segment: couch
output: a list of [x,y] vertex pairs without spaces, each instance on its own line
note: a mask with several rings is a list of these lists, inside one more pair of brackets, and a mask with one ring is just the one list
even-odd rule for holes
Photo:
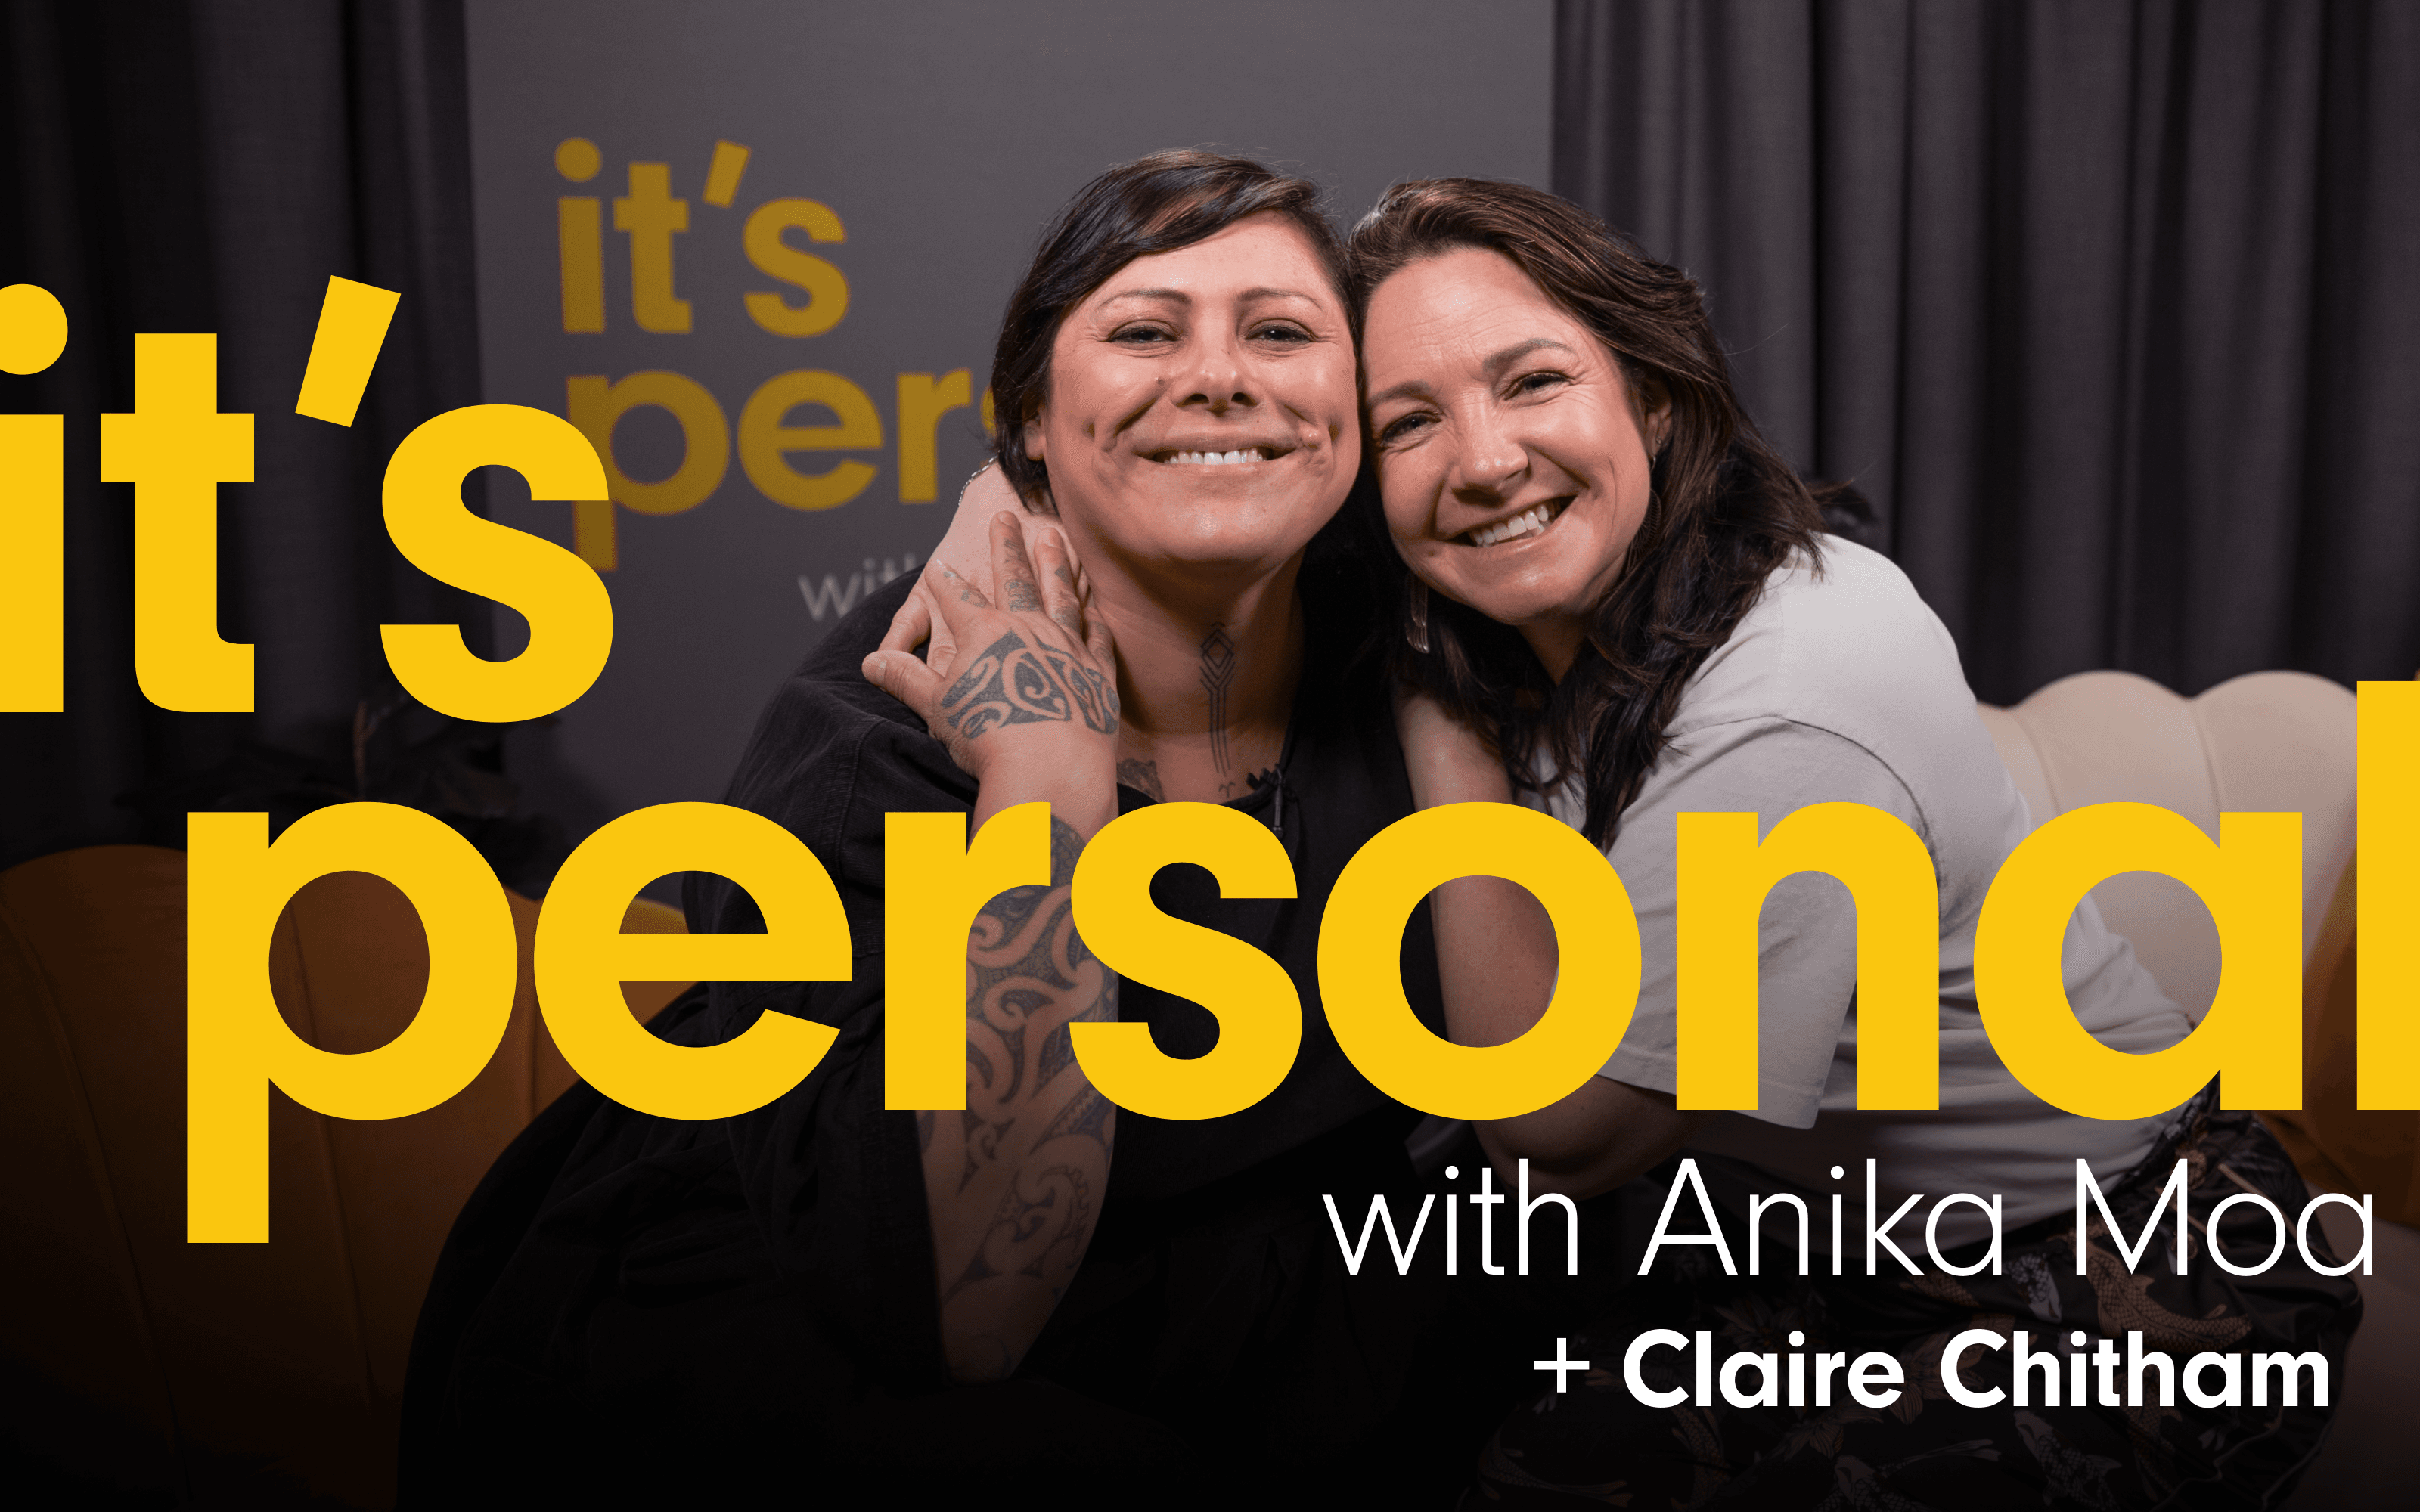
[[[272,1243],[192,1246],[183,1242],[184,856],[169,850],[119,845],[58,853],[0,874],[0,1140],[13,1154],[0,1187],[0,1240],[13,1295],[0,1314],[0,1406],[20,1462],[0,1478],[85,1505],[122,1492],[125,1504],[381,1505],[392,1501],[396,1415],[411,1326],[451,1219],[495,1155],[573,1076],[547,1037],[529,982],[528,957],[538,905],[512,898],[523,964],[509,1029],[497,1056],[464,1092],[420,1116],[376,1123],[325,1119],[272,1093]],[[2113,798],[2160,803],[2212,829],[2221,810],[2297,810],[2304,815],[2306,1103],[2273,1120],[2314,1185],[2377,1194],[2382,1219],[2366,1322],[2355,1343],[2336,1433],[2297,1503],[2309,1507],[2398,1504],[2403,1404],[2420,1393],[2420,1243],[2412,1147],[2420,1114],[2356,1114],[2350,1106],[2353,697],[2338,685],[2295,673],[2259,673],[2184,700],[2137,676],[2096,671],[2053,684],[2010,709],[1982,708],[1984,721],[2037,819]],[[395,1035],[414,1011],[426,972],[426,941],[403,896],[374,877],[346,872],[314,882],[289,906],[272,942],[272,980],[290,1025],[328,1050],[368,1050]],[[2179,884],[2131,874],[2097,890],[2102,909],[2174,997],[2197,1011],[2216,990],[2218,941],[2205,911]],[[678,915],[644,900],[631,905],[627,930],[679,931]],[[686,984],[628,985],[633,1011],[647,1017]]]
[[[423,1294],[454,1214],[506,1142],[573,1079],[538,1016],[527,965],[538,905],[512,896],[522,966],[509,1026],[496,1056],[468,1088],[428,1112],[385,1122],[329,1119],[271,1093],[271,1242],[189,1245],[184,1239],[184,855],[149,846],[108,846],[53,854],[0,874],[0,1147],[11,1151],[0,1191],[0,1248],[11,1284],[0,1319],[0,1454],[16,1440],[5,1481],[37,1493],[16,1504],[151,1504],[378,1506],[392,1502],[397,1411],[410,1339]],[[320,878],[299,892],[276,928],[271,960],[273,989],[289,1026],[325,1049],[360,1052],[393,1038],[415,1011],[427,975],[426,939],[408,902],[388,884],[357,872]],[[630,907],[626,931],[680,931],[677,912],[643,899]],[[641,1016],[652,1014],[687,984],[642,983],[625,989]]]
[[[2088,804],[2120,799],[2153,803],[2183,814],[2214,834],[2221,810],[2296,810],[2304,814],[2304,1107],[2267,1115],[2313,1189],[2373,1195],[2379,1218],[2371,1275],[2362,1279],[2366,1313],[2337,1387],[2338,1412],[2328,1445],[2296,1494],[2295,1506],[2347,1509],[2410,1505],[2409,1403],[2420,1397],[2420,1227],[2413,1150],[2420,1113],[2362,1113],[2353,1109],[2355,699],[2339,684],[2296,672],[2262,672],[2236,678],[2188,701],[2138,675],[2099,671],[2054,682],[2012,708],[1981,707],[1983,719],[2037,821]],[[2133,942],[2139,957],[2171,996],[2195,1014],[2208,1009],[2219,981],[2219,941],[2207,911],[2177,882],[2136,872],[2105,882],[2094,894],[2109,925]],[[2356,1230],[2342,1208],[2331,1205],[2322,1218],[2340,1253],[2350,1255]]]

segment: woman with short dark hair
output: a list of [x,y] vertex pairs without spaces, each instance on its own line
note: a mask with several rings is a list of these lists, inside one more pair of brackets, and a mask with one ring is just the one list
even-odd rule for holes
[[[578,1479],[614,1490],[786,1473],[796,1485],[1063,1498],[1123,1470],[1157,1501],[1404,1468],[1370,1443],[1392,1408],[1425,1311],[1421,1281],[1345,1273],[1318,1196],[1408,1190],[1407,1113],[1356,1072],[1326,1029],[1314,965],[1321,907],[1344,862],[1412,802],[1381,681],[1350,667],[1374,610],[1367,563],[1309,561],[1357,474],[1361,448],[1351,320],[1338,248],[1309,183],[1230,156],[1158,153],[1097,177],[1052,224],[1006,312],[995,364],[1000,464],[1024,506],[1051,516],[1086,563],[1081,589],[1060,546],[1012,512],[982,519],[992,592],[936,572],[926,579],[926,656],[881,639],[911,584],[878,593],[824,638],[767,709],[726,799],[785,825],[834,878],[856,944],[851,981],[704,984],[665,1012],[655,1031],[682,1044],[724,1042],[769,1008],[834,1026],[840,1038],[802,1083],[765,1108],[711,1125],[643,1117],[576,1086],[499,1160],[450,1238],[414,1343],[404,1472],[407,1495],[435,1500]],[[1289,972],[1303,1008],[1300,1051],[1276,1090],[1229,1118],[1159,1120],[1110,1108],[1069,1052],[1073,1023],[1146,1023],[1165,1054],[1202,1054],[1218,1034],[1207,1011],[1146,983],[1118,980],[1074,933],[1067,884],[1077,849],[1110,817],[1166,798],[1221,803],[1270,827],[1293,862],[1294,897],[1223,900],[1206,872],[1173,870],[1153,890],[1161,912],[1249,943]],[[974,822],[1034,800],[1051,804],[1053,876],[984,903],[967,938],[966,1108],[921,1115],[884,1107],[886,908],[929,903],[886,895],[886,815],[955,810]],[[692,876],[688,916],[700,932],[762,929],[753,901],[726,879]],[[1441,1028],[1424,913],[1408,933],[1409,999]]]
[[[1983,896],[2030,819],[1976,713],[1951,639],[1888,560],[1819,532],[1817,501],[1744,414],[1696,285],[1565,200],[1520,185],[1449,178],[1398,185],[1355,231],[1348,250],[1362,318],[1367,421],[1385,525],[1409,571],[1397,659],[1417,801],[1540,802],[1606,850],[1635,905],[1646,969],[1625,1039],[1597,1078],[1556,1104],[1477,1130],[1497,1165],[1580,1197],[1621,1185],[1685,1149],[1702,1187],[1663,1171],[1682,1235],[1569,1350],[1595,1371],[1507,1419],[1481,1467],[1488,1504],[1794,1507],[2276,1505],[2325,1435],[2326,1399],[2199,1406],[2183,1395],[2109,1400],[2113,1349],[2164,1351],[2177,1371],[2199,1351],[2275,1351],[2337,1370],[2360,1306],[2350,1282],[2295,1256],[2251,1278],[2209,1264],[2211,1246],[2257,1267],[2270,1233],[2257,1215],[2216,1233],[2212,1207],[2242,1192],[2296,1211],[2305,1196],[2290,1161],[2252,1114],[2219,1111],[2213,1088],[2168,1116],[2102,1121],[2060,1113],[2015,1082],[1982,1030],[1972,969]],[[1736,1113],[1677,1108],[1675,825],[1683,814],[1756,810],[1762,827],[1819,803],[1856,803],[1898,818],[1922,841],[1940,890],[1939,1109],[1858,1109],[1857,909],[1837,881],[1803,872],[1771,889],[1755,942],[1761,983],[1753,1091]],[[1498,1044],[1535,1023],[1554,983],[1555,934],[1536,903],[1510,884],[1474,877],[1440,888],[1435,903],[1449,1024],[1458,1041]],[[2061,966],[2072,1010],[2105,1045],[2155,1052],[2191,1029],[2085,901],[2069,927]],[[2112,1245],[2136,1242],[2178,1169],[2187,1169],[2197,1266],[2121,1265]],[[1821,1380],[1823,1359],[1880,1355],[1898,1379],[1887,1397]],[[2029,1378],[2008,1343],[1944,1350],[1962,1332],[2030,1335]],[[2107,1193],[2105,1213],[2076,1233],[2079,1168]],[[1692,1197],[1707,1196],[1730,1244],[1716,1264]],[[1759,1243],[1750,1199],[1775,1197]],[[1970,1200],[1890,1221],[1954,1192]],[[1822,1221],[1846,1196],[1845,1233]]]

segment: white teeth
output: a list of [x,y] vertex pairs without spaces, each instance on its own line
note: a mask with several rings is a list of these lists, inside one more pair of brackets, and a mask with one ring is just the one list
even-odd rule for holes
[[1470,532],[1468,536],[1473,545],[1482,548],[1543,532],[1559,511],[1551,504],[1541,504],[1509,519]]
[[1210,451],[1180,451],[1170,454],[1164,460],[1171,464],[1217,465],[1237,464],[1266,459],[1266,454],[1262,447],[1221,452]]

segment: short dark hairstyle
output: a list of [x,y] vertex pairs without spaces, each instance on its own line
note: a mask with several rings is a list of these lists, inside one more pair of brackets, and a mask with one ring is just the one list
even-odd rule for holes
[[1821,508],[1807,486],[1757,430],[1733,390],[1728,363],[1696,283],[1569,200],[1518,183],[1454,177],[1402,183],[1391,189],[1351,234],[1348,255],[1357,317],[1379,285],[1411,264],[1465,247],[1499,253],[1592,332],[1619,365],[1637,409],[1670,403],[1669,440],[1652,466],[1652,501],[1620,577],[1594,611],[1586,644],[1561,683],[1552,682],[1517,632],[1438,596],[1427,615],[1429,651],[1396,653],[1398,672],[1492,738],[1517,787],[1537,787],[1530,760],[1543,749],[1562,776],[1583,778],[1586,836],[1606,846],[1658,756],[1685,685],[1709,653],[1725,642],[1760,596],[1766,578],[1795,551],[1820,562]]
[[1256,162],[1201,149],[1170,149],[1112,167],[1085,184],[1044,232],[1032,264],[1008,301],[995,351],[990,384],[994,406],[995,455],[1013,488],[1031,504],[1049,509],[1046,466],[1025,455],[1025,426],[1048,392],[1050,356],[1057,332],[1067,312],[1135,258],[1201,242],[1248,216],[1267,212],[1283,216],[1303,233],[1326,270],[1341,303],[1349,304],[1342,247],[1320,207],[1321,190],[1307,178],[1282,175]]

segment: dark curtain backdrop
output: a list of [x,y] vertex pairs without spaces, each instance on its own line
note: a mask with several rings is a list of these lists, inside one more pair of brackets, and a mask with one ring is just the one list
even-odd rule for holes
[[[382,621],[458,621],[484,645],[488,610],[405,564],[384,536],[378,492],[385,456],[420,420],[478,398],[465,62],[460,0],[238,0],[138,5],[17,0],[0,11],[0,283],[35,282],[63,301],[71,332],[63,359],[38,377],[0,376],[0,410],[63,413],[66,418],[66,713],[0,716],[0,866],[69,846],[133,839],[181,846],[185,808],[308,806],[362,786],[352,747],[356,710],[390,706],[376,626]],[[256,483],[221,487],[221,633],[256,645],[255,715],[166,714],[140,698],[132,662],[132,486],[98,484],[99,414],[132,409],[136,332],[217,332],[220,409],[256,413]],[[349,431],[292,413],[326,282],[334,273],[400,291],[402,301],[355,425]]]
[[2065,673],[2104,666],[2136,671],[2188,694],[2250,670],[2294,667],[2339,679],[2410,677],[2420,664],[2420,4],[2154,0],[1560,0],[1557,54],[1555,186],[1702,281],[1752,412],[1810,474],[1854,481],[1876,504],[1888,548],[1954,632],[1979,696],[2008,702]]

